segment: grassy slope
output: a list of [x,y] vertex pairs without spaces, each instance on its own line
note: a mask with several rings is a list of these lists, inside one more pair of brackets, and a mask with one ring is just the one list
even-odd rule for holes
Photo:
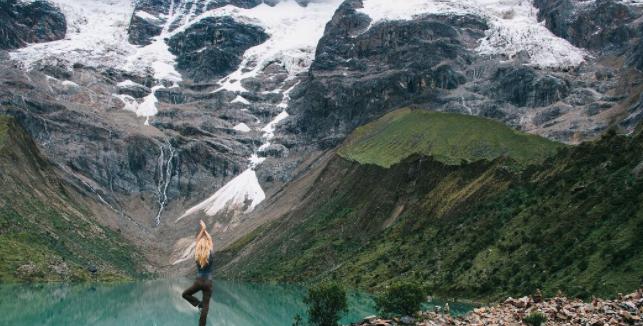
[[433,112],[424,110],[401,109],[388,114],[377,120],[359,128],[349,137],[338,153],[344,158],[366,164],[376,164],[387,168],[413,154],[422,154],[435,157],[438,161],[448,164],[459,164],[463,161],[474,161],[482,159],[491,160],[500,156],[508,156],[523,165],[538,163],[555,152],[562,145],[537,136],[527,134],[516,131],[497,121],[471,116],[448,113]]
[[411,157],[387,169],[372,165],[362,165],[337,158],[328,165],[311,192],[298,209],[250,234],[221,255],[223,266],[219,271],[220,275],[262,280],[307,281],[334,278],[353,286],[376,290],[401,277],[420,280],[436,294],[474,298],[498,298],[532,293],[538,286],[550,295],[560,289],[571,295],[586,297],[591,294],[610,296],[637,288],[643,276],[643,245],[639,238],[643,232],[643,173],[634,168],[643,160],[643,134],[631,137],[610,135],[600,141],[565,149],[541,165],[517,172],[506,159],[452,166],[426,158]]
[[[102,227],[89,218],[90,212],[74,199],[66,186],[60,181],[48,162],[41,157],[35,145],[24,131],[10,118],[0,117],[0,259],[0,282],[28,281],[83,280],[91,277],[86,268],[90,265],[98,266],[100,280],[121,280],[137,276],[140,256],[122,237],[110,230]],[[17,268],[27,264],[35,265],[35,269],[28,273],[18,273]],[[61,272],[55,271],[65,264],[69,270]]]

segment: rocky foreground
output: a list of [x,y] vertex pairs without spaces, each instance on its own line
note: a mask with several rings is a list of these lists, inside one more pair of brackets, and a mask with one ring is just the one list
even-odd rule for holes
[[448,311],[426,312],[421,313],[418,319],[406,317],[389,320],[374,317],[366,319],[354,326],[376,325],[380,326],[401,325],[435,326],[440,325],[526,325],[524,318],[533,313],[543,313],[547,320],[541,325],[585,325],[589,326],[626,325],[643,325],[643,288],[626,296],[619,295],[616,300],[610,300],[594,299],[587,303],[577,299],[572,299],[559,295],[548,300],[543,300],[541,296],[537,294],[532,297],[525,297],[517,299],[509,298],[504,302],[496,306],[478,308],[462,317],[453,317],[449,315]]

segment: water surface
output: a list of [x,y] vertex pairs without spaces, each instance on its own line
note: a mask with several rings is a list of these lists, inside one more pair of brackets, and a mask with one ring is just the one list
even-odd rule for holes
[[[198,311],[181,298],[181,292],[192,284],[187,278],[178,280],[157,280],[118,284],[0,284],[0,326],[64,326],[68,325],[125,326],[141,326],[198,325]],[[207,325],[232,326],[291,326],[296,313],[305,316],[306,307],[303,302],[306,289],[293,285],[260,284],[216,280],[214,284],[214,288]],[[344,324],[361,320],[365,317],[376,313],[374,302],[369,295],[354,293],[349,296],[349,310],[342,319]],[[470,310],[470,306],[450,303],[452,312],[461,313]],[[432,305],[426,305],[424,309],[432,309]],[[440,301],[432,303],[441,305]]]
[[[0,285],[0,325],[23,326],[43,325],[61,326],[66,325],[131,326],[198,325],[198,310],[182,299],[181,294],[183,290],[191,285],[191,280],[184,280],[158,280],[121,284],[49,284],[27,285],[18,284]],[[306,307],[303,303],[304,288],[292,285],[257,284],[226,281],[215,281],[208,319],[208,325],[233,326],[292,325],[293,317],[297,314],[304,316]],[[366,295],[352,294],[349,301],[350,309],[342,321],[346,323],[356,321],[375,312],[373,301]]]

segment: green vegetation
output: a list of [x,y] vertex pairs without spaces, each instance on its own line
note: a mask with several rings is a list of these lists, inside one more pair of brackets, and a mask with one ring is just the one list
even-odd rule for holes
[[540,326],[547,321],[547,319],[546,315],[541,312],[532,312],[527,316],[523,318],[523,322],[528,325],[533,326]]
[[473,116],[417,110],[407,108],[392,112],[373,122],[359,128],[350,136],[338,152],[344,158],[366,164],[376,164],[387,168],[414,154],[422,154],[433,157],[438,161],[448,164],[459,164],[483,159],[492,160],[501,156],[510,157],[522,165],[536,164],[555,153],[563,145],[540,137],[516,131],[497,121]]
[[283,217],[263,227],[242,245],[221,254],[222,264],[220,274],[255,280],[301,281],[337,280],[348,286],[378,291],[401,280],[414,280],[427,289],[430,294],[475,299],[498,299],[503,297],[528,295],[541,288],[545,296],[553,296],[559,289],[571,296],[587,298],[593,295],[609,297],[637,289],[643,276],[643,183],[643,133],[622,137],[612,132],[597,141],[564,148],[541,164],[520,170],[512,169],[513,162],[506,158],[468,163],[456,166],[423,157],[412,156],[387,168],[356,163],[336,158],[327,165],[305,201]]
[[41,157],[35,145],[28,136],[12,118],[0,117],[0,262],[0,282],[33,281],[78,281],[95,279],[88,270],[90,266],[98,268],[96,279],[104,281],[126,280],[140,275],[138,268],[142,260],[140,254],[118,234],[98,224],[90,218],[91,213],[75,199],[74,194],[58,177],[47,161]]
[[347,302],[346,292],[344,288],[336,283],[323,283],[309,288],[304,301],[308,306],[308,315],[310,324],[317,326],[333,326],[337,325],[341,315],[348,309]]
[[426,295],[423,288],[415,282],[400,282],[390,286],[380,296],[376,298],[376,302],[380,311],[387,315],[396,314],[394,315],[413,316],[420,310],[422,302],[426,301]]

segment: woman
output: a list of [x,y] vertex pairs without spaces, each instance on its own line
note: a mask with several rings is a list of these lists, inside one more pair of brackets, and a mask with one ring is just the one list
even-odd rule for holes
[[[197,278],[193,285],[184,291],[182,295],[192,305],[201,309],[199,324],[201,326],[205,326],[209,307],[209,303],[212,292],[212,277],[214,253],[213,252],[213,242],[211,237],[206,230],[206,226],[204,222],[200,220],[200,230],[197,234],[195,248],[195,257],[197,268]],[[202,291],[203,298],[202,302],[192,295],[199,291]]]

